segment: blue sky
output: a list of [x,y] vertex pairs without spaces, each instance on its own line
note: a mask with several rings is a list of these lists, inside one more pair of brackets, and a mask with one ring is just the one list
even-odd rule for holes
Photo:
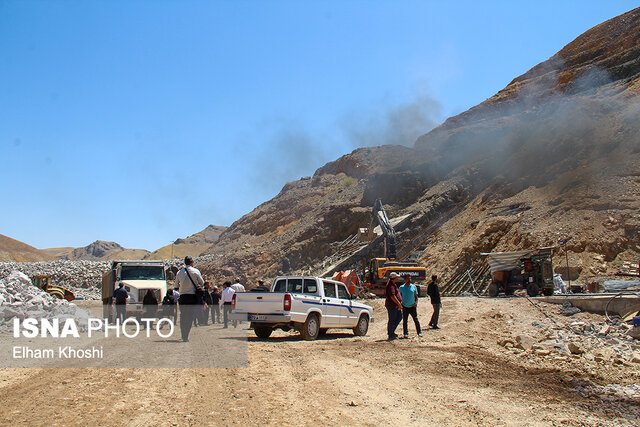
[[486,99],[533,66],[545,60],[587,29],[637,6],[632,1],[448,2],[422,1],[108,1],[1,1],[0,6],[0,183],[2,190],[0,233],[37,247],[84,246],[97,239],[117,241],[126,247],[154,249],[201,230],[209,224],[228,225],[278,193],[286,182],[312,174],[317,168],[359,146],[387,143],[413,144],[415,136]]

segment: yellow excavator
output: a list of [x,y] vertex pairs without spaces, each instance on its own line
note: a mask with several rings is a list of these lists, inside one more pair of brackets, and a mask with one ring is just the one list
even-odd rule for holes
[[367,278],[371,285],[371,291],[376,294],[384,293],[384,287],[380,288],[380,285],[385,285],[388,280],[391,273],[393,272],[401,276],[406,274],[410,275],[413,281],[420,281],[425,280],[427,272],[425,267],[418,266],[418,263],[396,260],[396,237],[395,232],[388,218],[380,199],[375,202],[372,213],[373,217],[369,231],[373,229],[373,224],[376,219],[380,227],[384,236],[385,250],[384,258],[374,258],[369,261],[368,269],[369,273]]
[[50,284],[50,275],[36,275],[32,276],[31,280],[34,285],[46,292],[60,299],[65,299],[70,302],[75,299],[75,295],[70,290],[56,285]]

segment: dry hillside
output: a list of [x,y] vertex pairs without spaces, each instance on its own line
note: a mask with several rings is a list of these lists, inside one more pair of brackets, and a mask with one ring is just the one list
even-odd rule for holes
[[141,259],[147,255],[149,251],[142,249],[128,249],[115,242],[110,242],[98,240],[85,247],[75,248],[53,248],[43,250],[61,260],[82,260],[101,261],[119,259]]
[[0,234],[0,261],[28,262],[39,261],[48,261],[54,259],[54,257],[44,252],[24,243]]
[[146,255],[144,259],[169,259],[173,257],[183,258],[188,255],[194,256],[198,256],[217,241],[220,235],[227,227],[210,225],[201,231],[183,239],[178,239],[173,243],[160,248]]
[[640,131],[637,119],[640,108],[640,9],[636,9],[588,30],[553,56],[512,81],[506,88],[477,106],[457,116],[418,139],[413,148],[393,146],[360,149],[320,168],[313,177],[286,184],[279,194],[233,224],[207,252],[222,255],[202,266],[213,277],[243,276],[247,280],[311,268],[319,259],[332,253],[336,244],[369,223],[371,206],[376,198],[381,198],[391,216],[410,214],[409,220],[398,230],[400,254],[408,250],[412,240],[436,224],[431,245],[422,253],[422,262],[435,272],[453,274],[480,260],[480,252],[558,244],[559,239],[568,239],[569,260],[581,277],[611,273],[625,260],[638,260],[640,224],[638,195],[640,191]]

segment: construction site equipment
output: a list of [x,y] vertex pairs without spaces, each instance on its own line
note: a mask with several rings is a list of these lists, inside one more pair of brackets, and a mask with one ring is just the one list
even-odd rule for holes
[[334,273],[332,280],[340,281],[346,285],[348,290],[351,295],[355,295],[359,298],[368,298],[372,297],[372,296],[368,289],[361,280],[360,275],[356,269],[351,270],[341,271]]
[[52,295],[60,299],[65,299],[68,301],[72,301],[75,299],[75,295],[69,290],[63,287],[51,284],[50,281],[50,275],[36,275],[31,277],[31,281],[35,286]]
[[114,290],[122,283],[129,296],[127,303],[134,311],[142,311],[142,301],[148,290],[151,290],[157,301],[161,301],[167,292],[167,284],[165,267],[163,261],[121,260],[113,260],[109,270],[102,275],[102,288],[103,310],[105,317],[109,316],[111,313],[109,306],[112,302]]
[[525,289],[530,297],[536,296],[541,292],[545,295],[552,295],[554,290],[553,278],[552,255],[553,246],[539,249],[504,252],[482,253],[483,256],[487,256],[492,276],[492,280],[487,291],[489,296],[494,297],[501,293],[512,295],[516,289]]
[[444,284],[441,288],[441,296],[458,296],[463,294],[472,293],[478,295],[485,295],[491,282],[492,277],[490,272],[489,265],[485,263],[481,263],[453,277]]
[[418,263],[397,260],[396,247],[396,236],[395,231],[388,217],[380,199],[377,199],[373,207],[371,228],[372,230],[374,221],[378,222],[384,237],[384,258],[374,258],[369,261],[369,272],[367,278],[371,285],[371,291],[376,294],[381,295],[384,291],[383,285],[388,281],[391,273],[395,273],[401,276],[409,274],[413,280],[420,281],[426,279],[426,268],[418,266]]

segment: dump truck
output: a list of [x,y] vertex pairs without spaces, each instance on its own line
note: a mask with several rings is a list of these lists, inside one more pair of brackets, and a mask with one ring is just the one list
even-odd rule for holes
[[[392,272],[402,276],[407,274],[411,276],[413,282],[426,280],[426,268],[420,266],[414,262],[408,262],[396,260],[396,235],[380,199],[377,199],[374,205],[372,213],[373,218],[370,228],[372,230],[374,221],[377,221],[384,236],[384,244],[385,252],[383,258],[374,258],[369,261],[367,278],[371,286],[371,291],[378,295],[385,293],[382,285],[386,284]],[[426,291],[426,287],[418,285],[420,288],[421,297]]]
[[128,307],[127,311],[131,314],[135,314],[142,311],[142,301],[148,290],[152,291],[159,303],[167,293],[167,284],[165,267],[163,261],[123,260],[114,260],[111,264],[110,269],[103,274],[102,279],[102,289],[103,311],[105,318],[111,314],[111,310],[110,306],[112,302],[114,290],[122,283],[129,296],[127,303]]
[[482,253],[483,256],[487,256],[492,276],[492,281],[488,288],[488,295],[494,297],[502,293],[512,295],[517,289],[525,289],[529,297],[535,297],[541,292],[545,295],[552,295],[554,291],[552,259],[552,246],[538,249],[504,252]]

